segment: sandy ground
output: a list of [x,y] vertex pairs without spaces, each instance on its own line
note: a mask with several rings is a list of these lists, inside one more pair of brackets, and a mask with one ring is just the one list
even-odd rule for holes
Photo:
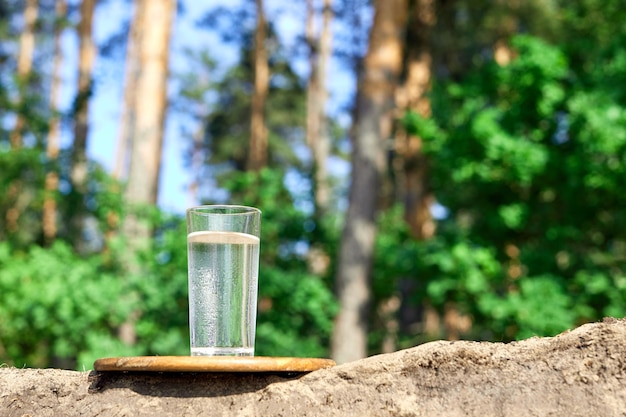
[[223,416],[557,416],[626,416],[626,320],[606,319],[601,323],[588,324],[553,338],[535,338],[508,344],[468,342],[433,342],[391,354],[381,355],[303,375],[283,374],[121,373],[76,372],[51,369],[30,369],[0,368],[0,416],[193,416],[200,415]]

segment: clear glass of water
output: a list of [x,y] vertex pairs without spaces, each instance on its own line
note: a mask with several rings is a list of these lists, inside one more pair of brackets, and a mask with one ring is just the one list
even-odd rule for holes
[[254,356],[254,348],[256,327],[261,211],[253,207],[222,205],[192,207],[187,210],[188,273],[191,356]]

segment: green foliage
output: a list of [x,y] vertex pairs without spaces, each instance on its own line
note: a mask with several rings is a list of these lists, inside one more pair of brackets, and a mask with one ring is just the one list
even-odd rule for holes
[[[40,163],[41,151],[35,148],[23,148],[13,151],[6,148],[0,142],[0,212],[2,216],[0,223],[0,240],[9,240],[16,248],[22,248],[39,239],[41,227],[40,213],[43,197],[43,188],[45,173]],[[15,221],[10,223],[11,213],[13,213]]]
[[[133,355],[186,355],[189,351],[187,284],[186,226],[183,218],[163,213],[153,208],[120,207],[117,185],[101,173],[93,176],[97,188],[94,214],[106,220],[108,215],[132,212],[147,219],[156,231],[146,249],[130,254],[124,237],[109,237],[104,250],[81,256],[68,243],[58,238],[50,248],[45,249],[35,243],[20,248],[7,242],[0,242],[0,361],[7,361],[18,366],[75,366],[79,369],[89,368],[97,357]],[[226,185],[235,203],[255,205],[263,209],[262,252],[259,287],[260,309],[258,320],[257,353],[262,355],[327,356],[333,316],[336,312],[336,303],[324,280],[308,272],[302,248],[309,244],[306,228],[309,217],[294,207],[291,195],[284,187],[282,173],[265,169],[260,174],[244,173],[231,176]],[[134,317],[137,342],[132,346],[123,345],[118,336],[120,326],[130,317]],[[95,234],[102,234],[116,231],[105,220]],[[138,269],[129,270],[126,265],[129,256],[135,257]]]
[[263,265],[260,273],[259,286],[260,307],[257,331],[257,354],[271,356],[322,357],[329,356],[328,348],[329,340],[332,329],[332,319],[336,311],[336,303],[331,293],[320,278],[302,270],[287,271]]
[[395,206],[382,214],[379,220],[379,231],[376,242],[372,288],[375,299],[374,304],[390,297],[397,291],[400,279],[413,276],[415,264],[419,254],[417,242],[411,237],[406,223],[402,217],[402,211],[399,206]]
[[[111,329],[123,319],[125,306],[111,303],[123,293],[125,285],[109,271],[104,270],[101,257],[84,259],[76,255],[66,243],[57,242],[47,250],[34,245],[26,253],[12,252],[6,243],[0,244],[0,332],[2,336],[0,343],[7,355],[16,366],[29,365],[47,366],[53,358],[75,358],[95,347],[101,342],[115,344]],[[101,332],[99,339],[84,337],[93,331]]]
[[[111,239],[107,251],[85,256],[78,255],[65,241],[57,240],[48,250],[32,244],[26,251],[14,251],[4,242],[0,251],[0,333],[1,358],[17,365],[48,366],[61,360],[76,363],[79,369],[89,368],[96,357],[141,354],[188,354],[186,247],[184,219],[161,215],[157,225],[158,232],[148,251],[137,254],[141,261],[141,268],[137,274],[130,274],[120,261],[128,256],[127,247],[121,238]],[[133,346],[122,345],[117,334],[120,326],[127,318],[137,315],[136,328],[138,343]]]
[[589,79],[578,75],[561,50],[533,37],[519,36],[512,41],[518,57],[504,67],[490,61],[481,66],[462,83],[437,85],[433,97],[433,118],[438,128],[412,114],[403,120],[413,131],[423,135],[426,150],[433,160],[432,181],[438,201],[448,209],[450,215],[440,223],[437,238],[419,244],[419,255],[415,267],[425,284],[422,296],[431,300],[439,310],[450,300],[473,318],[472,337],[507,340],[535,335],[552,335],[587,320],[596,320],[607,314],[626,316],[623,294],[625,222],[622,208],[626,202],[624,195],[626,136],[626,109],[615,89],[602,82],[592,88],[571,80]]

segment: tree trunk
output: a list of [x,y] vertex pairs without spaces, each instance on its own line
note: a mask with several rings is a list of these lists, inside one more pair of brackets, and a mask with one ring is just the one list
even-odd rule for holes
[[[17,102],[16,123],[9,137],[12,149],[18,149],[22,146],[25,121],[22,108],[26,86],[31,72],[35,45],[35,25],[38,13],[38,0],[27,0],[23,11],[24,25],[20,37],[20,41],[17,62],[18,93]],[[7,197],[7,201],[15,201],[14,205],[8,209],[5,216],[7,232],[13,233],[18,230],[18,222],[23,209],[24,204],[20,203],[20,195],[22,184],[20,179],[13,180],[8,188]]]
[[328,100],[328,93],[326,85],[326,79],[329,61],[331,56],[332,38],[331,25],[333,17],[332,0],[324,0],[322,15],[323,20],[319,46],[318,82],[319,88],[319,131],[318,142],[314,152],[314,158],[316,165],[315,174],[316,178],[316,190],[315,201],[321,215],[326,214],[331,196],[327,167],[327,160],[330,153],[331,142],[326,113],[326,104]]
[[[120,181],[128,180],[132,140],[136,109],[134,103],[139,73],[139,58],[138,45],[141,39],[141,23],[143,20],[144,7],[140,7],[138,1],[136,1],[133,8],[133,18],[131,21],[127,41],[127,45],[125,65],[125,82],[123,96],[122,109],[120,113],[120,118],[115,163],[112,174],[113,178]],[[109,229],[105,235],[105,241],[110,242],[113,237],[117,235],[120,220],[118,214],[114,212],[110,212],[107,216],[107,221]],[[114,191],[118,191],[121,183],[117,183],[113,185]]]
[[[407,34],[405,78],[404,84],[399,88],[396,98],[398,107],[401,112],[412,111],[427,119],[431,114],[430,100],[427,96],[430,86],[432,77],[431,34],[436,19],[435,12],[435,0],[415,0],[411,11]],[[396,137],[395,149],[398,159],[397,163],[401,168],[398,177],[402,179],[401,192],[405,210],[405,218],[414,236],[419,239],[428,239],[434,235],[435,228],[430,209],[434,198],[428,182],[428,160],[422,151],[422,138],[409,134],[399,127]]]
[[328,133],[327,121],[325,109],[327,99],[326,80],[327,66],[331,50],[331,43],[332,35],[330,26],[333,14],[331,6],[331,0],[324,0],[322,15],[323,20],[321,32],[318,37],[315,28],[315,11],[313,5],[313,0],[307,0],[307,14],[306,37],[310,52],[309,58],[310,74],[307,89],[307,106],[306,131],[307,143],[311,151],[313,161],[314,193],[315,212],[317,218],[322,218],[327,209],[330,198],[330,188],[328,182],[327,161],[330,151],[330,139]]
[[70,176],[72,187],[72,208],[74,212],[70,221],[71,234],[75,242],[75,245],[80,251],[84,243],[82,230],[84,226],[85,216],[84,197],[87,191],[88,174],[87,151],[89,104],[92,88],[92,74],[96,53],[96,49],[93,39],[93,19],[96,0],[83,0],[80,6],[80,12],[81,16],[78,28],[79,45],[78,74],[78,85],[76,97],[74,103],[74,138],[72,150],[72,164]]
[[44,242],[48,245],[55,239],[57,232],[57,225],[56,221],[57,213],[57,209],[56,200],[54,196],[57,191],[59,178],[58,172],[55,166],[59,154],[60,132],[60,121],[58,105],[60,95],[61,79],[61,72],[63,57],[60,38],[63,30],[63,21],[66,17],[67,11],[67,5],[65,0],[57,0],[55,4],[54,49],[52,76],[52,81],[50,95],[50,107],[52,115],[48,134],[46,152],[48,160],[51,166],[46,175],[45,184],[45,189],[46,193],[43,205],[43,226]]
[[[435,234],[435,223],[431,213],[431,206],[435,200],[429,182],[429,160],[422,150],[422,138],[408,133],[402,126],[398,126],[395,137],[395,152],[394,167],[399,199],[404,206],[404,217],[414,238],[421,240],[430,239]],[[410,110],[425,118],[431,117],[430,100],[427,95],[430,89],[432,76],[432,32],[436,21],[435,0],[413,0],[410,7],[409,22],[407,33],[405,54],[404,81],[398,90],[396,96],[396,104],[401,115]],[[429,336],[435,338],[440,336],[440,316],[427,302],[421,308],[422,327]],[[416,321],[420,319],[410,314],[402,314],[403,311],[414,309],[406,303],[408,298],[403,293],[399,314],[406,319],[398,327],[408,329],[415,323],[406,321],[407,316]],[[411,285],[400,285],[400,288],[413,290]],[[415,278],[403,278],[410,281]]]
[[17,75],[19,82],[18,110],[16,123],[10,137],[11,146],[16,149],[22,146],[22,137],[25,121],[20,108],[21,107],[24,93],[25,85],[27,83],[32,67],[35,44],[35,25],[38,14],[38,0],[26,0],[23,13],[24,25],[20,37],[17,65]]
[[340,311],[335,321],[332,340],[332,356],[339,364],[367,356],[367,336],[370,294],[370,277],[376,231],[376,209],[381,178],[385,170],[385,142],[391,133],[392,111],[394,107],[394,95],[402,61],[402,48],[407,12],[406,0],[379,1],[375,3],[374,21],[370,34],[369,48],[365,58],[363,71],[360,76],[357,102],[356,121],[349,205],[342,237],[336,281],[336,290],[340,305]]
[[306,41],[309,48],[309,59],[310,73],[307,88],[307,103],[306,126],[306,137],[307,143],[313,153],[319,133],[319,113],[317,108],[319,97],[319,86],[317,85],[318,79],[318,63],[317,59],[318,41],[315,31],[315,9],[313,0],[307,0],[306,37]]
[[115,163],[113,174],[114,178],[119,179],[126,179],[128,175],[130,155],[130,145],[132,141],[132,128],[135,117],[135,110],[134,102],[139,72],[139,60],[138,45],[141,39],[141,28],[140,24],[143,18],[144,7],[139,7],[139,3],[137,0],[134,7],[134,17],[131,22],[127,43],[126,59],[125,66],[125,83],[123,95],[122,111],[121,112]]
[[256,0],[257,16],[257,22],[255,34],[254,68],[254,90],[252,100],[250,143],[248,162],[248,170],[257,171],[266,166],[268,157],[268,135],[265,123],[265,107],[269,85],[269,66],[266,45],[265,46],[267,24],[264,12],[262,0]]
[[[126,201],[134,205],[155,205],[157,201],[167,100],[167,88],[169,61],[169,48],[171,29],[176,8],[176,0],[137,0],[133,25],[135,38],[129,53],[137,53],[137,68],[129,63],[131,70],[127,72],[126,88],[134,88],[132,104],[127,110],[130,114],[128,131],[131,151],[128,180],[125,192]],[[147,247],[151,233],[150,225],[131,212],[124,221],[123,230],[127,240],[129,249],[129,257],[126,261],[130,273],[139,273],[139,266],[134,257],[135,253]],[[135,323],[140,313],[134,310],[118,331],[121,341],[128,345],[136,344]]]
[[[314,218],[316,222],[316,231],[320,231],[318,236],[323,234],[323,219],[328,210],[330,198],[330,189],[327,170],[327,161],[330,151],[330,139],[328,133],[327,119],[325,110],[327,98],[326,79],[327,65],[331,51],[331,24],[333,13],[331,6],[331,0],[324,0],[322,14],[322,22],[321,33],[317,33],[315,22],[316,14],[313,0],[307,0],[307,11],[306,38],[309,49],[309,58],[310,72],[307,92],[306,136],[312,159]],[[321,276],[326,275],[331,260],[322,244],[314,242],[307,255],[309,270],[316,275]]]
[[[134,99],[131,107],[127,110],[131,115],[130,119],[131,157],[126,196],[130,203],[139,203],[156,204],[157,200],[166,108],[170,33],[175,9],[175,0],[138,0],[135,18],[137,27],[137,43],[135,47],[139,57],[137,71],[129,71],[125,88],[134,87]],[[147,236],[144,230],[143,237]]]

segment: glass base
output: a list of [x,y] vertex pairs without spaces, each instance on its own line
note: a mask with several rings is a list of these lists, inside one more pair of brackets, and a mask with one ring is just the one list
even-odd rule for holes
[[191,356],[254,356],[254,348],[240,347],[191,347]]

